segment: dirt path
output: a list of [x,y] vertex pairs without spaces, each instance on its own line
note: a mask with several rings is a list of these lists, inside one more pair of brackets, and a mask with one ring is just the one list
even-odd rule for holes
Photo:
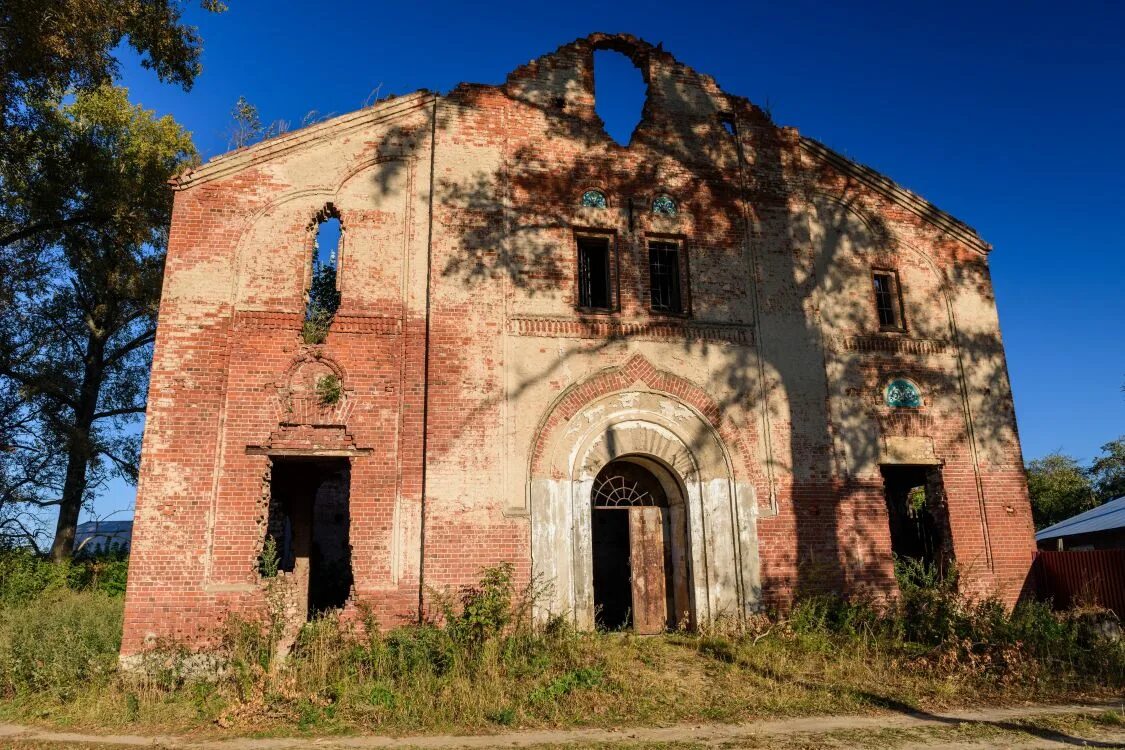
[[531,730],[492,735],[461,736],[449,735],[397,737],[373,736],[250,739],[238,738],[204,740],[183,736],[100,735],[64,732],[11,724],[0,724],[0,746],[24,748],[80,746],[100,749],[142,747],[172,750],[329,750],[395,748],[447,749],[452,748],[516,748],[619,745],[637,747],[666,745],[744,747],[790,746],[811,747],[919,747],[948,750],[992,747],[1055,748],[1075,746],[1125,748],[1125,725],[1110,726],[1078,732],[1028,724],[1038,719],[1053,719],[1100,714],[1123,709],[1121,705],[1056,705],[990,709],[975,711],[888,713],[872,716],[833,716],[763,721],[745,724],[702,724],[616,729]]

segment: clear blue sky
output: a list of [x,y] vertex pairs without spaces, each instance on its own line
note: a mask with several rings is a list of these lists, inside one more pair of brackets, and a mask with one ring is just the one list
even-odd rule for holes
[[[373,92],[402,94],[422,88],[445,92],[461,81],[499,83],[509,70],[591,31],[628,32],[663,46],[685,63],[715,76],[721,86],[771,109],[773,117],[886,174],[974,227],[995,247],[991,262],[1025,456],[1030,460],[1058,448],[1087,461],[1101,445],[1125,432],[1125,307],[1121,292],[1125,260],[1125,3],[1059,2],[834,3],[798,1],[708,3],[409,3],[228,0],[231,9],[219,17],[188,9],[205,40],[204,71],[190,94],[163,84],[131,60],[122,70],[135,102],[174,116],[192,131],[205,158],[225,151],[231,107],[241,94],[259,107],[263,121],[289,120],[295,128],[309,111],[340,114],[358,109]],[[127,504],[132,490],[116,486],[98,506],[102,512]]]

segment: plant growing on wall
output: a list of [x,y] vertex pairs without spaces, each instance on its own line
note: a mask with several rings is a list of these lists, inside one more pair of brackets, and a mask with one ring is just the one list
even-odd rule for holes
[[334,405],[339,402],[343,394],[342,382],[338,376],[331,374],[318,379],[316,386],[316,391],[320,404],[326,406]]

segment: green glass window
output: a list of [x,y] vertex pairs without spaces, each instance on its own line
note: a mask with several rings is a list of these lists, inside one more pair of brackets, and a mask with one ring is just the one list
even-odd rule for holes
[[607,202],[605,194],[598,190],[588,190],[583,193],[580,204],[584,207],[588,207],[605,209],[607,206]]
[[670,197],[666,195],[660,195],[652,202],[652,211],[656,214],[670,217],[677,215],[677,207],[675,201]]
[[917,387],[908,380],[899,378],[891,381],[885,389],[885,402],[888,406],[898,408],[919,408],[922,404],[921,397]]

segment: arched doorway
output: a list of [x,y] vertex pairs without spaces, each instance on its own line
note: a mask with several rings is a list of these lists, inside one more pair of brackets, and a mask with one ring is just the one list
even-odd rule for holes
[[612,630],[631,628],[637,633],[650,634],[692,624],[692,609],[690,604],[686,520],[682,490],[669,471],[654,460],[641,456],[626,456],[609,462],[597,475],[592,488],[592,567],[595,625]]

